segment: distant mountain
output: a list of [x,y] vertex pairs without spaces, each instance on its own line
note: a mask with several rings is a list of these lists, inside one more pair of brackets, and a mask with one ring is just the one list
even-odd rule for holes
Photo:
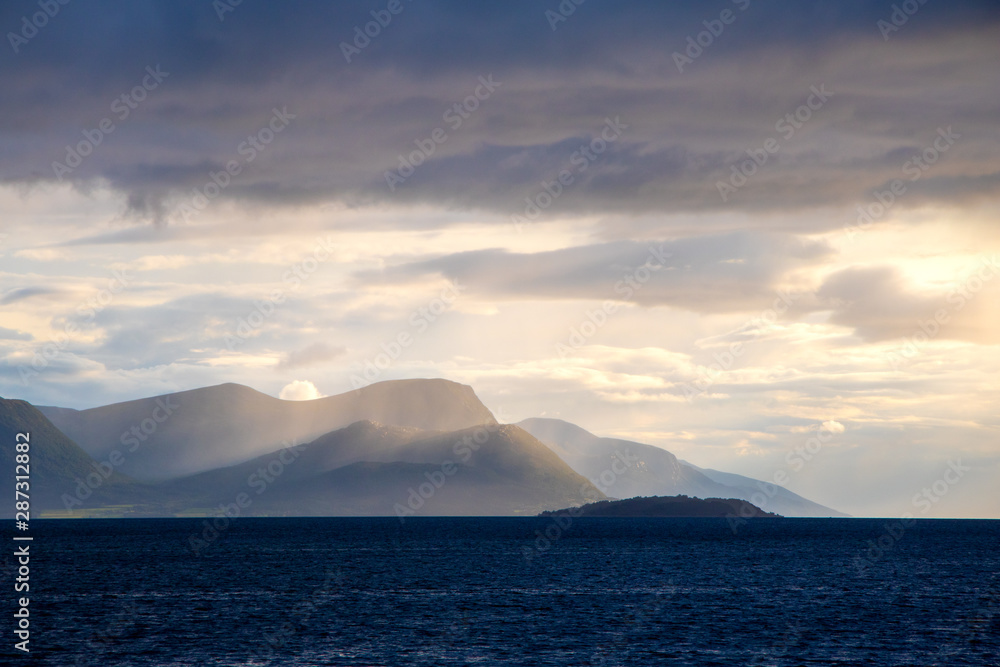
[[251,501],[241,512],[250,515],[423,515],[533,515],[544,509],[606,497],[538,440],[515,425],[491,425],[451,432],[429,432],[362,421],[291,449],[279,450],[235,466],[205,472],[164,484],[170,496],[186,498],[189,506],[211,511],[220,504],[231,503],[241,492]]
[[[760,502],[765,510],[788,516],[847,516],[841,513],[808,500],[786,489],[742,476],[699,468],[677,458],[671,453],[659,447],[623,440],[599,437],[571,423],[555,419],[531,418],[517,424],[550,447],[575,470],[592,481],[608,495],[615,498],[627,498],[639,496],[674,496],[679,494],[701,498],[718,497]],[[761,502],[764,487],[774,495],[765,494],[766,502]]]
[[[619,439],[598,437],[570,423],[549,419],[528,419],[518,425],[500,425],[468,386],[442,380],[388,381],[336,396],[309,401],[283,401],[241,385],[227,384],[82,410],[47,407],[37,409],[24,402],[0,399],[0,456],[13,471],[15,433],[32,432],[32,510],[64,510],[67,498],[75,498],[72,515],[134,516],[212,515],[241,497],[248,501],[242,515],[526,515],[601,499],[684,495],[699,498],[737,498],[787,516],[843,516],[781,488],[738,475],[698,468],[657,447]],[[13,497],[12,475],[0,484]]]
[[546,444],[575,470],[589,479],[604,486],[608,495],[615,498],[684,494],[699,497],[706,497],[718,493],[720,487],[705,475],[683,464],[671,453],[658,447],[625,440],[599,437],[571,423],[555,419],[533,418],[518,422],[520,426]]
[[441,379],[385,381],[339,395],[308,401],[283,401],[238,384],[226,384],[83,410],[49,407],[39,408],[53,423],[95,459],[103,459],[113,451],[127,448],[130,452],[120,470],[138,480],[161,481],[242,462],[277,449],[284,442],[306,442],[360,420],[372,420],[388,425],[440,431],[451,431],[497,421],[468,386]]
[[25,401],[0,399],[0,469],[4,470],[0,478],[0,494],[4,499],[0,515],[11,518],[14,514],[16,461],[16,443],[24,440],[16,438],[19,433],[28,433],[29,496],[32,518],[37,518],[43,510],[64,509],[63,494],[73,498],[83,497],[81,504],[93,507],[130,503],[145,496],[142,487],[117,471],[111,463],[98,464],[80,447],[56,428],[39,410]]
[[696,466],[683,460],[682,464],[700,472],[715,482],[732,490],[737,497],[748,499],[755,495],[762,493],[765,489],[774,491],[774,496],[767,496],[766,509],[774,511],[786,516],[811,517],[847,517],[850,516],[809,500],[777,485],[769,484],[749,477]]
[[692,498],[682,495],[670,497],[643,497],[620,500],[599,501],[578,507],[542,512],[539,516],[632,517],[641,518],[664,517],[707,518],[781,518],[777,514],[766,512],[750,503],[739,499],[710,498],[706,499]]

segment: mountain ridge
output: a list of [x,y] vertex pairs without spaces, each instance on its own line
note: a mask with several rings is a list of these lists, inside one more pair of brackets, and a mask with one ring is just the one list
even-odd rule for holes
[[[842,513],[809,500],[782,487],[740,475],[700,468],[680,459],[665,449],[647,444],[597,436],[570,422],[548,418],[530,418],[517,423],[554,449],[575,470],[595,483],[602,475],[613,483],[600,486],[605,493],[618,498],[685,495],[695,497],[731,497],[760,505],[764,510],[776,512],[785,516],[847,516]],[[632,458],[625,467],[609,462],[614,458]]]
[[[140,481],[161,481],[238,463],[270,452],[286,442],[305,442],[365,418],[391,425],[434,430],[452,430],[497,421],[469,386],[441,379],[385,381],[344,393],[306,401],[284,401],[240,384],[228,383],[106,405],[82,410],[43,406],[38,409],[93,457],[99,459],[127,444],[135,449],[122,466],[122,471]],[[176,418],[174,413],[183,413],[183,418]]]
[[[2,511],[3,516],[13,516],[14,508],[16,455],[27,453],[29,506],[37,517],[39,512],[65,509],[66,505],[104,505],[125,502],[144,493],[143,487],[135,481],[120,473],[112,462],[95,460],[51,423],[36,407],[23,400],[0,398],[0,456],[5,474],[0,482],[0,492],[12,502],[4,504]],[[27,452],[17,452],[16,445],[25,440],[17,436],[22,433],[28,435]]]
[[[43,433],[53,456],[41,469],[63,470],[50,485],[63,490],[102,469],[108,482],[100,493],[79,492],[91,500],[70,502],[85,513],[135,515],[209,514],[241,494],[254,499],[258,490],[268,490],[250,512],[256,514],[304,515],[376,513],[406,515],[416,512],[465,515],[530,514],[586,500],[681,495],[704,498],[733,498],[760,505],[763,489],[769,489],[763,509],[791,516],[843,516],[782,488],[739,475],[693,466],[660,447],[621,439],[599,437],[570,422],[536,417],[514,424],[499,424],[471,387],[441,379],[388,381],[335,396],[306,401],[284,401],[243,385],[228,383],[78,410],[7,401],[4,405],[9,422],[20,422]],[[59,509],[51,497],[47,507]]]
[[[255,515],[393,515],[403,518],[414,514],[453,515],[531,515],[566,500],[577,502],[606,497],[533,436],[513,425],[484,425],[452,432],[424,432],[360,421],[306,443],[289,447],[230,467],[203,472],[163,484],[172,495],[195,499],[205,508],[226,502],[243,494],[247,495],[246,514]],[[358,433],[367,436],[359,444]]]

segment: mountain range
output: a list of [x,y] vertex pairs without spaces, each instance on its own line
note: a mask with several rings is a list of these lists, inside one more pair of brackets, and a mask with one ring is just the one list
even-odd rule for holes
[[360,420],[371,420],[390,425],[437,431],[451,431],[496,421],[491,412],[480,402],[471,387],[443,380],[402,380],[380,383],[342,394],[309,401],[285,401],[241,385],[225,384],[82,410],[40,406],[41,412],[96,459],[100,460],[115,450],[127,448],[136,455],[127,457],[120,471],[141,480],[158,481],[239,463],[275,450],[285,443],[295,444],[309,441]]
[[[776,485],[740,475],[699,467],[679,459],[665,449],[632,441],[599,437],[571,423],[555,419],[531,418],[517,424],[551,448],[575,470],[593,482],[608,496],[621,499],[636,497],[684,495],[699,498],[733,498],[748,501],[765,510],[787,516],[847,516],[842,513],[814,502]],[[628,461],[626,466],[615,462]]]
[[[527,515],[614,498],[679,495],[747,500],[785,516],[843,516],[777,486],[761,505],[762,483],[747,477],[695,467],[659,447],[593,435],[578,426],[554,419],[529,419],[517,424],[500,424],[469,386],[439,379],[386,381],[340,395],[306,401],[284,401],[240,385],[226,384],[81,410],[31,405],[23,401],[0,398],[0,456],[13,471],[15,434],[30,431],[32,507],[36,516],[207,516],[215,514],[321,516],[508,515]],[[8,487],[13,498],[13,480],[8,478],[0,488]]]

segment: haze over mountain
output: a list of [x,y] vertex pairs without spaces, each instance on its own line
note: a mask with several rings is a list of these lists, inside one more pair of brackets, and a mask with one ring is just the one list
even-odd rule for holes
[[846,516],[840,512],[813,502],[781,487],[738,475],[700,468],[679,459],[667,450],[646,444],[597,436],[576,425],[558,419],[530,418],[517,424],[550,447],[577,472],[594,482],[612,498],[629,498],[639,496],[675,496],[679,494],[701,498],[718,497],[740,499],[757,504],[764,510],[788,516]]
[[15,488],[16,443],[24,440],[16,438],[18,433],[26,433],[30,436],[28,454],[29,468],[28,491],[31,509],[37,517],[39,511],[63,508],[62,494],[76,494],[78,486],[90,477],[92,483],[82,491],[93,505],[118,504],[143,495],[143,490],[136,482],[114,470],[114,466],[107,466],[101,471],[96,467],[95,462],[87,453],[58,429],[36,408],[25,401],[0,398],[0,457],[5,473],[0,480],[0,492],[7,501],[0,512],[4,516],[14,516]]
[[[157,483],[139,483],[116,471],[131,454],[119,450],[112,467],[103,458],[100,464],[54,426],[40,411],[26,402],[0,399],[0,456],[13,471],[16,433],[31,433],[31,503],[35,514],[72,510],[71,516],[156,516],[217,514],[242,496],[250,501],[240,505],[240,515],[336,516],[367,515],[533,515],[550,508],[583,503],[606,497],[536,438],[516,426],[490,422],[452,432],[384,425],[366,419],[323,435],[309,443],[283,448],[241,463]],[[13,475],[2,484],[13,498]],[[95,481],[82,487],[81,479]],[[67,507],[66,497],[77,499]],[[81,503],[78,488],[84,488]]]
[[38,408],[59,428],[97,460],[124,446],[136,450],[127,457],[120,470],[138,480],[158,481],[239,463],[280,448],[284,442],[302,443],[366,418],[389,425],[447,431],[497,422],[470,387],[442,379],[381,382],[343,394],[307,401],[284,401],[241,385],[225,384],[82,410],[48,407]]
[[243,513],[274,515],[401,515],[533,515],[544,509],[582,503],[607,497],[534,437],[515,425],[489,425],[449,432],[429,432],[362,421],[323,436],[310,443],[270,453],[245,463],[180,479],[165,485],[173,496],[194,499],[206,510],[246,493],[252,502]]
[[731,496],[750,501],[756,500],[760,503],[760,492],[768,499],[760,504],[762,508],[785,516],[802,517],[848,517],[849,515],[807,499],[783,487],[745,476],[701,467],[681,460],[681,464],[700,472],[713,481],[727,489]]
[[[500,425],[470,387],[445,380],[410,380],[385,382],[337,396],[304,401],[284,401],[239,385],[225,384],[80,411],[53,407],[37,409],[21,401],[3,401],[0,415],[8,436],[3,452],[12,464],[14,432],[31,431],[39,446],[32,449],[33,483],[38,509],[72,509],[86,514],[147,516],[216,513],[242,495],[249,500],[240,513],[258,515],[525,515],[602,499],[676,495],[739,499],[787,516],[838,516],[842,515],[772,484],[688,464],[662,448],[625,440],[599,437],[566,421],[532,418],[515,425]],[[96,492],[69,506],[64,501],[96,470],[103,472]]]

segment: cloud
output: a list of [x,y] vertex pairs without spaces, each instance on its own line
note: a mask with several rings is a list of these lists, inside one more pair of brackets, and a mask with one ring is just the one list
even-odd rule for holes
[[663,242],[621,241],[533,253],[517,253],[500,250],[471,251],[390,267],[382,273],[364,272],[357,277],[364,282],[380,280],[397,284],[430,274],[440,274],[485,295],[502,298],[581,299],[629,301],[645,306],[669,305],[698,312],[739,312],[759,309],[773,302],[778,284],[787,271],[824,258],[832,252],[825,244],[773,235],[742,233],[695,237]]
[[917,291],[898,269],[891,266],[851,267],[830,275],[817,293],[820,303],[831,309],[830,322],[851,328],[865,341],[878,342],[899,338],[914,339],[921,343],[929,339],[956,340],[987,344],[1000,343],[1000,318],[995,307],[1000,298],[1000,264],[993,258],[982,259],[964,275],[958,276],[949,288]]
[[33,340],[33,336],[31,334],[8,328],[0,327],[0,339],[7,340],[17,340],[28,341]]
[[295,380],[282,388],[279,394],[279,399],[297,401],[312,400],[324,397],[311,381]]
[[65,260],[67,256],[66,252],[57,248],[30,248],[16,251],[14,254],[15,257],[39,261],[54,261]]
[[[370,18],[369,9],[340,3],[302,2],[293,6],[244,3],[220,23],[211,3],[145,1],[125,10],[99,1],[91,13],[68,7],[0,70],[8,94],[0,101],[0,181],[28,185],[57,180],[53,168],[107,117],[116,127],[63,180],[85,191],[102,183],[122,194],[122,221],[181,222],[178,208],[235,160],[241,168],[210,205],[224,201],[281,206],[334,201],[354,206],[412,202],[513,215],[566,168],[575,180],[544,215],[810,210],[867,203],[874,190],[901,176],[902,164],[931,144],[940,125],[953,125],[963,138],[900,199],[899,207],[996,199],[1000,134],[995,123],[998,89],[991,71],[1000,15],[996,2],[929,3],[887,45],[874,25],[888,10],[874,2],[754,4],[682,74],[671,56],[718,14],[697,2],[582,7],[554,33],[536,4],[524,0],[493,7],[442,1],[409,5],[350,64],[338,46]],[[782,146],[728,201],[721,198],[716,185],[770,137]],[[440,127],[447,135],[399,189],[390,192],[383,176]],[[584,169],[572,164],[574,152],[598,138],[606,118],[620,117],[630,128]],[[777,122],[806,103],[811,87],[822,83],[833,97],[790,137],[776,129]],[[274,108],[284,108],[297,117],[250,162],[240,150],[246,140],[266,127]],[[444,118],[447,111],[474,94],[480,77],[493,75],[502,85],[456,126]],[[111,106],[142,83],[148,65],[170,74],[126,115]],[[13,2],[0,11],[4,25],[18,25],[25,8]],[[800,216],[798,230],[819,231],[828,222],[824,217]],[[100,23],[101,43],[90,40],[102,11],[115,12],[115,24]],[[401,215],[394,223],[404,228],[412,222]],[[626,42],[607,36],[629,34]]]
[[[427,324],[379,379],[441,376],[470,383],[489,405],[527,418],[546,410],[605,434],[647,439],[700,463],[766,478],[819,428],[850,427],[791,487],[852,512],[867,502],[883,515],[908,508],[913,479],[934,479],[935,456],[996,456],[1000,282],[962,268],[962,258],[1000,250],[995,221],[1000,205],[1000,82],[995,75],[1000,13],[996,0],[926,3],[886,42],[875,25],[892,11],[887,2],[856,0],[750,4],[681,74],[672,57],[730,2],[584,3],[554,31],[535,0],[489,3],[431,0],[410,3],[348,64],[339,49],[382,3],[239,3],[221,22],[206,0],[95,0],[84,7],[69,2],[15,57],[0,59],[0,225],[9,236],[3,246],[0,394],[78,408],[233,380],[295,399],[351,390],[351,375],[417,324]],[[851,242],[843,232],[900,178],[906,192]],[[170,74],[126,116],[111,107],[143,80],[149,66]],[[52,167],[91,138],[105,117],[116,127],[58,182]],[[248,161],[245,145],[266,127],[276,108],[296,117]],[[461,299],[433,320],[419,316],[449,279],[461,287]],[[958,139],[913,181],[911,168],[948,126]],[[816,86],[831,96],[791,133],[777,127],[806,102]],[[434,147],[402,184],[390,191],[384,174],[427,145]],[[17,27],[37,0],[0,3],[0,25]],[[115,270],[137,274],[109,303],[102,291]],[[742,166],[754,172],[724,198],[717,187]],[[330,258],[311,265],[315,237],[332,238]],[[205,210],[186,220],[178,208],[211,191]],[[501,84],[487,99],[471,99],[482,76]],[[770,138],[781,146],[757,167],[748,164]],[[469,99],[477,106],[456,124],[444,115]],[[614,141],[602,140],[606,118],[626,126]],[[17,367],[48,364],[25,385]],[[273,308],[261,300],[278,288],[286,298]],[[617,301],[613,316],[600,309],[605,298]],[[706,391],[687,401],[685,384]],[[982,513],[983,492],[966,506]],[[666,260],[654,271],[651,247]],[[439,127],[447,139],[426,143]],[[513,214],[529,221],[515,230]]]
[[845,429],[844,425],[837,421],[833,420],[829,420],[822,423],[821,427],[827,431],[834,434],[840,434],[844,433],[846,429]]
[[346,347],[340,346],[333,346],[319,341],[297,350],[290,351],[277,365],[278,370],[287,370],[300,367],[317,365],[342,356],[346,354]]
[[60,294],[61,290],[43,286],[30,286],[28,287],[14,288],[7,291],[0,297],[0,305],[6,305],[38,296],[44,296]]

